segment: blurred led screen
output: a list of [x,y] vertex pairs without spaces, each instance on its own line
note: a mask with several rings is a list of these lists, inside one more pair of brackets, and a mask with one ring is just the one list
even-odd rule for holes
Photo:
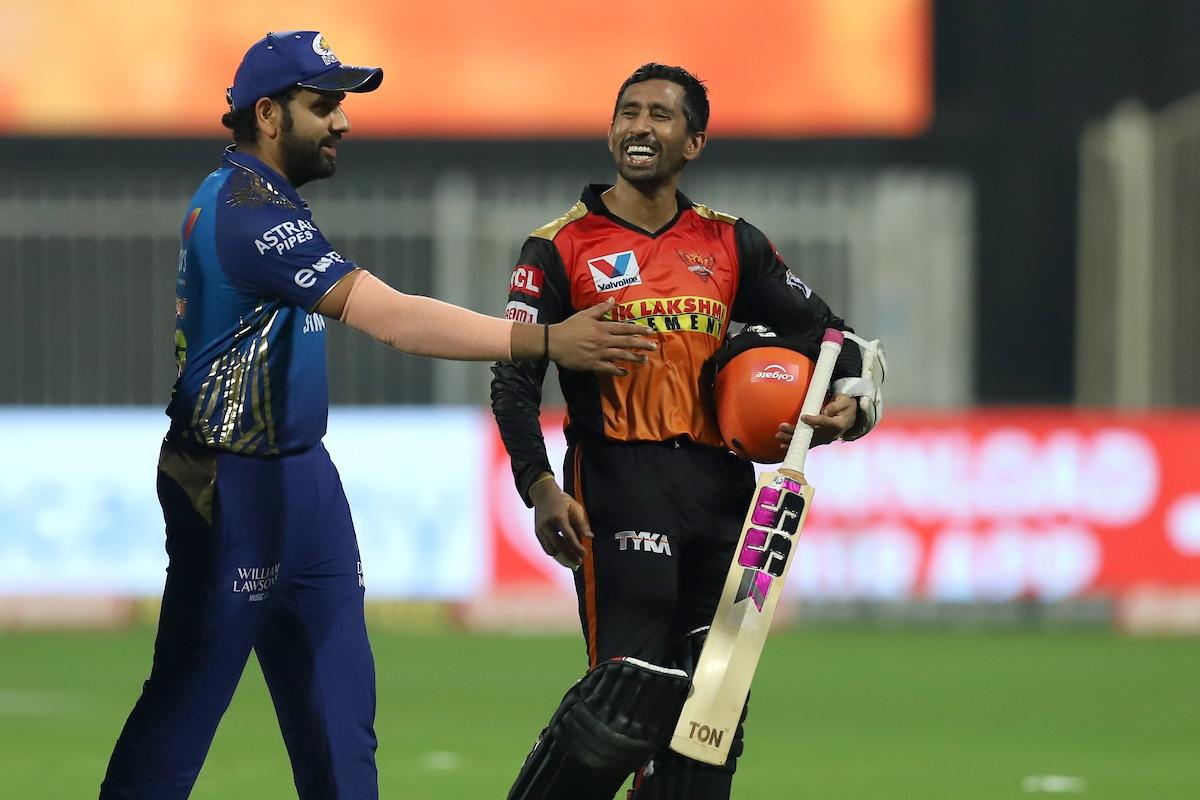
[[641,62],[654,61],[684,66],[707,82],[713,106],[710,130],[723,135],[756,136],[918,135],[931,116],[931,0],[762,0],[751,5],[725,2],[649,3],[618,0],[602,4],[571,0],[551,4],[522,0],[500,3],[361,0],[349,7],[299,0],[281,7],[245,0],[128,0],[117,13],[111,3],[89,0],[20,5],[5,0],[6,49],[9,69],[0,74],[0,98],[7,112],[0,120],[0,135],[223,136],[224,94],[244,51],[269,30],[319,29],[343,63],[384,66],[386,80],[376,94],[350,98],[345,105],[357,135],[377,137],[568,137],[602,135],[610,120],[616,89]]

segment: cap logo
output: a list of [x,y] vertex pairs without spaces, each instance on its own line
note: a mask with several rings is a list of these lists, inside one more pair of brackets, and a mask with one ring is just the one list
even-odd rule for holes
[[336,56],[329,47],[323,35],[319,33],[314,39],[312,45],[314,51],[328,67],[338,61]]

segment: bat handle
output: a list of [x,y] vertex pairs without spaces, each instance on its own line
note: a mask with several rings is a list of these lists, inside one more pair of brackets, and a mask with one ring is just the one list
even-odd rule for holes
[[[835,329],[827,328],[820,347],[820,353],[800,411],[801,416],[820,414],[828,390],[834,367],[844,341],[843,333]],[[810,447],[814,431],[812,427],[798,418],[795,423],[796,429],[780,469],[802,474],[807,454]]]

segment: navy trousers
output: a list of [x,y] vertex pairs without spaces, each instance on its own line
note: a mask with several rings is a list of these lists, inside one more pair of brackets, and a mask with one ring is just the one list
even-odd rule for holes
[[165,443],[159,461],[158,494],[164,512],[169,563],[151,674],[117,742],[100,793],[101,800],[172,800],[188,797],[252,649],[259,659],[277,714],[301,800],[377,799],[374,668],[364,620],[361,562],[348,506],[338,474],[322,444],[296,455],[268,459],[192,450]]

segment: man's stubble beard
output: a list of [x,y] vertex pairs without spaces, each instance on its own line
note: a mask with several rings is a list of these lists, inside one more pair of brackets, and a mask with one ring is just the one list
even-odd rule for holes
[[285,173],[293,187],[298,187],[313,180],[329,178],[336,172],[336,162],[323,155],[320,150],[324,140],[315,143],[301,138],[292,133],[292,127],[285,124],[282,130],[281,145],[281,156]]

